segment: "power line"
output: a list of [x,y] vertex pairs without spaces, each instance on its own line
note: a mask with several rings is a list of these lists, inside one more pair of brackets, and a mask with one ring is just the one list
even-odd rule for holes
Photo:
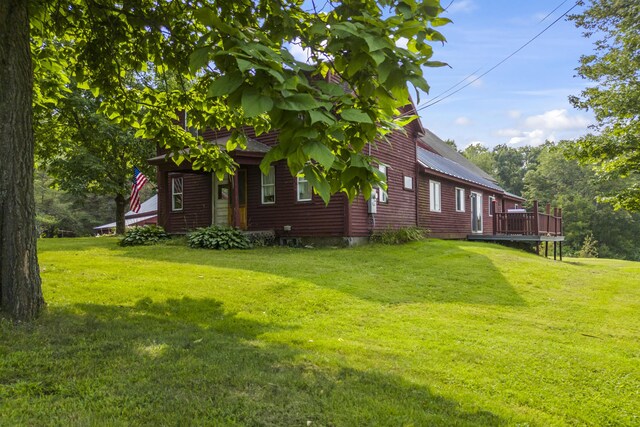
[[558,9],[568,1],[569,0],[565,0],[555,8],[539,21],[539,23],[543,22],[544,21]]
[[[577,1],[575,4],[541,31],[509,55],[483,73],[456,90],[443,97],[444,94],[449,92],[474,74],[471,74],[430,101],[420,107],[416,108],[416,112],[432,106],[459,92],[480,79],[501,65],[539,37],[559,21],[576,7],[580,4]],[[568,0],[566,0],[554,9],[554,12],[556,10]]]

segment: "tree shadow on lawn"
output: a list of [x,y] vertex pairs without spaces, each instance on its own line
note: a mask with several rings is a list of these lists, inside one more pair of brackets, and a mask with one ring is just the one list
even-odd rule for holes
[[[389,304],[431,302],[516,306],[524,306],[525,302],[488,257],[460,247],[455,247],[441,253],[435,253],[426,246],[418,243],[398,246],[370,246],[346,249],[319,249],[315,250],[271,248],[243,251],[214,251],[187,249],[183,251],[153,250],[153,260],[258,272],[309,282],[317,286],[333,289],[363,299]],[[117,255],[126,257],[145,258],[149,254],[143,251],[126,250]]]
[[0,363],[0,398],[3,402],[3,418],[9,424],[45,425],[50,424],[145,424],[178,425],[183,424],[306,425],[309,420],[315,425],[404,425],[499,425],[507,422],[487,411],[466,411],[456,402],[433,394],[428,387],[412,384],[399,377],[379,372],[360,371],[346,366],[319,366],[310,361],[310,351],[271,343],[259,338],[263,333],[279,328],[271,324],[247,320],[225,311],[221,303],[212,299],[185,299],[157,302],[143,298],[132,307],[81,304],[65,308],[50,308],[36,324],[16,326],[0,321],[2,359]]

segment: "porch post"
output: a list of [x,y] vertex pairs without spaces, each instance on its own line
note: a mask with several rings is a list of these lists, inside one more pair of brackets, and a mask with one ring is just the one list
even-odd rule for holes
[[237,169],[233,176],[233,192],[232,207],[233,205],[232,212],[232,223],[233,227],[238,228],[240,227],[240,221],[239,198],[239,180],[238,171]]
[[545,241],[545,258],[549,257],[548,256],[548,241]]
[[562,212],[562,208],[558,208],[558,213],[560,225],[559,226],[559,235],[563,235],[563,225]]
[[492,201],[493,213],[493,235],[496,235],[497,233],[497,225],[498,223],[497,218],[498,214],[497,209],[497,202],[495,199]]
[[547,202],[545,212],[547,216],[546,217],[547,222],[546,227],[546,232],[549,233],[550,233],[550,220],[551,208],[551,204]]
[[559,235],[558,230],[558,208],[554,208],[554,229],[555,235]]
[[537,200],[536,199],[533,203],[533,222],[532,226],[534,234],[535,235],[539,235],[539,223],[538,225],[539,219],[539,204]]

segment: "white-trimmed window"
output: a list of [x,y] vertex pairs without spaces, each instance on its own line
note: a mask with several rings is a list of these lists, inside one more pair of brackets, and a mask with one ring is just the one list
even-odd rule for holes
[[[379,187],[378,188],[378,202],[381,203],[388,203],[388,192],[383,189]],[[385,175],[385,180],[387,184],[387,190],[389,185],[388,176],[388,168],[386,165],[380,164],[378,167],[380,172]]]
[[304,176],[297,176],[297,201],[312,201],[312,187]]
[[275,166],[270,166],[268,175],[261,174],[262,178],[261,185],[261,198],[262,204],[274,204],[276,200],[275,191]]
[[183,208],[183,177],[175,177],[171,179],[172,197],[172,211],[181,211]]
[[456,187],[455,189],[456,203],[456,211],[459,212],[465,212],[465,189],[463,188]]
[[435,212],[441,212],[441,186],[440,182],[431,180],[429,181],[430,187],[430,192],[429,190],[430,200],[430,211]]
[[494,196],[489,196],[488,199],[489,206],[488,208],[489,216],[493,216],[495,212],[495,208],[494,204],[495,198]]

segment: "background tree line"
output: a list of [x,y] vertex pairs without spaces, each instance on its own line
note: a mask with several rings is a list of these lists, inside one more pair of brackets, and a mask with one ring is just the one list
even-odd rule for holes
[[637,238],[640,234],[640,214],[628,211],[622,208],[615,210],[611,204],[602,200],[602,195],[619,192],[625,188],[627,181],[619,177],[600,178],[590,165],[582,165],[575,158],[576,143],[569,141],[562,141],[558,143],[549,142],[537,147],[526,146],[516,148],[500,144],[492,149],[474,143],[461,151],[464,156],[496,178],[500,185],[507,191],[521,195],[527,199],[527,208],[535,200],[563,208],[564,228],[567,241],[566,246],[569,255],[597,255],[601,257],[640,260],[640,244]]

